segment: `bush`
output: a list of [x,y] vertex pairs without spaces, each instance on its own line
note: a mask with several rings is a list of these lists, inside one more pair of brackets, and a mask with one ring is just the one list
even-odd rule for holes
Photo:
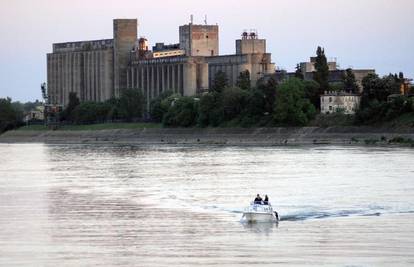
[[19,105],[14,105],[14,103],[12,103],[10,98],[0,98],[0,133],[1,133],[8,130],[14,129],[21,125],[23,116],[22,110],[17,106]]
[[214,92],[213,93],[209,93],[202,96],[201,97],[198,106],[198,114],[197,125],[201,127],[214,126],[218,126],[220,123],[222,119],[220,104],[219,99],[219,94]]
[[249,95],[250,94],[246,91],[236,87],[227,87],[223,92],[221,96],[221,106],[223,117],[222,122],[229,121],[234,119],[241,115],[242,112],[246,106]]
[[173,91],[168,91],[164,92],[159,96],[151,101],[150,108],[150,118],[156,122],[162,122],[163,117],[166,112],[168,111],[168,107],[162,106],[161,104],[163,100],[173,95]]
[[144,106],[145,104],[144,98],[142,94],[139,90],[135,89],[126,89],[122,90],[121,96],[118,103],[119,104],[118,109],[120,117],[128,121],[132,121],[134,119],[139,119],[143,117]]
[[380,102],[376,100],[371,101],[356,113],[356,123],[361,124],[373,124],[385,122],[393,120],[399,117],[404,114],[414,112],[413,103],[413,99],[410,99],[404,96],[400,96],[395,98],[389,102]]
[[192,97],[180,97],[173,100],[167,112],[164,116],[163,121],[163,126],[182,127],[186,127],[195,126],[197,119],[197,104],[196,100]]
[[296,78],[293,78],[288,80],[280,86],[277,92],[274,114],[273,116],[276,123],[281,125],[294,126],[305,126],[316,114],[316,110],[309,100],[310,99],[305,99],[305,87],[304,82]]
[[75,108],[71,114],[72,114],[73,122],[77,124],[82,124],[99,122],[103,122],[107,120],[111,110],[111,106],[107,103],[88,102],[84,102],[79,105]]

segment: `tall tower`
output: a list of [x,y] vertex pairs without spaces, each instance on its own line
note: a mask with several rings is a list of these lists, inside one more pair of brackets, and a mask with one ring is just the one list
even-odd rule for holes
[[120,97],[120,90],[127,88],[127,68],[129,61],[130,51],[134,48],[137,38],[137,33],[138,23],[137,19],[115,19],[113,22],[114,56],[114,93],[116,97]]
[[218,25],[195,25],[191,23],[187,25],[180,26],[179,30],[180,48],[186,51],[187,56],[219,56],[219,29]]
[[236,40],[236,54],[261,54],[266,53],[266,40],[264,39],[260,39],[259,40],[258,35],[256,30],[252,30],[248,33],[246,29],[242,34],[241,39]]

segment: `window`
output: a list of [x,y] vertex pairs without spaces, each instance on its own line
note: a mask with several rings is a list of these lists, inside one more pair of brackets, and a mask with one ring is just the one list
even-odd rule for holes
[[332,102],[332,97],[329,97],[329,102]]
[[332,111],[333,109],[333,107],[331,106],[329,106],[329,110]]

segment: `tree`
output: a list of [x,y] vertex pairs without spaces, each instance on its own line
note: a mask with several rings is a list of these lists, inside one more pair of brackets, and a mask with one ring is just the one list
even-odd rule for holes
[[223,120],[225,121],[229,121],[233,119],[234,119],[240,115],[246,105],[247,102],[248,92],[237,87],[227,87],[223,92],[221,96],[221,106],[223,114]]
[[12,103],[10,98],[0,98],[0,133],[4,132],[5,131],[13,129],[19,126],[22,122],[22,112],[16,109],[15,105]]
[[316,72],[315,70],[314,75],[314,79],[320,86],[320,90],[318,91],[322,94],[324,91],[329,90],[329,81],[328,83],[329,75],[329,68],[325,54],[324,49],[319,46],[318,45],[317,51],[317,55],[315,65]]
[[196,100],[192,97],[180,97],[173,101],[168,111],[165,115],[163,119],[163,125],[167,126],[180,127],[189,127],[195,125],[197,118],[197,104]]
[[[413,111],[411,100],[403,96],[400,96],[400,86],[401,84],[400,79],[404,75],[390,74],[381,78],[375,74],[370,74],[363,78],[362,82],[364,89],[363,94],[362,92],[361,107],[356,116],[356,121],[359,123],[376,123],[391,120],[405,113],[408,113]],[[389,95],[394,95],[390,100]]]
[[123,89],[121,95],[119,99],[119,105],[118,109],[119,109],[120,116],[128,121],[132,121],[134,119],[142,118],[143,116],[144,107],[145,103],[144,98],[142,94],[139,90],[135,89]]
[[394,94],[400,94],[400,84],[399,80],[395,76],[391,74],[382,78],[375,74],[369,74],[363,78],[362,83],[364,90],[362,96],[362,101],[361,103],[362,107],[366,106],[370,102],[375,100],[379,102],[387,102],[389,95]]
[[309,100],[305,98],[305,86],[301,79],[293,78],[286,81],[286,82],[279,86],[276,100],[274,114],[273,114],[275,122],[278,124],[292,126],[303,126],[307,124],[311,119],[313,119],[316,113],[316,110]]
[[151,119],[157,122],[162,122],[163,117],[166,112],[168,111],[168,106],[167,108],[161,105],[162,101],[167,98],[173,95],[173,91],[165,91],[156,98],[151,101],[150,108],[150,113]]
[[112,106],[107,102],[101,103],[103,102],[97,102],[87,101],[89,102],[84,102],[75,107],[71,114],[72,120],[77,124],[86,124],[90,123],[103,122],[107,120]]
[[240,88],[244,90],[248,90],[252,88],[251,87],[250,72],[247,70],[240,72],[236,85]]
[[225,73],[222,71],[218,71],[215,76],[213,80],[212,85],[211,91],[221,93],[228,85],[228,79],[226,73]]
[[272,114],[274,110],[274,105],[276,97],[276,93],[278,85],[277,81],[273,78],[271,77],[265,82],[259,83],[257,87],[259,91],[261,91],[263,95],[264,99],[264,112],[267,112],[268,114]]
[[79,106],[80,102],[79,98],[77,97],[77,93],[75,92],[70,92],[69,95],[69,102],[67,106],[63,111],[61,114],[61,120],[73,120],[73,114],[72,114],[76,107]]
[[272,114],[270,113],[266,114],[265,107],[265,98],[262,91],[254,89],[250,91],[249,90],[246,100],[245,106],[242,111],[241,115],[240,126],[244,127],[248,127],[265,124],[270,120],[271,120],[271,116],[265,116]]
[[35,102],[30,102],[30,101],[23,104],[23,108],[24,112],[29,112],[36,109],[37,107],[42,106],[43,103],[36,99]]
[[344,87],[345,91],[351,93],[357,93],[359,89],[358,85],[356,81],[355,75],[352,69],[351,68],[347,68],[343,74],[342,81],[343,79]]
[[403,82],[405,78],[404,77],[404,73],[403,72],[399,72],[399,76],[398,76],[400,81]]
[[201,127],[213,126],[217,126],[220,124],[222,116],[221,115],[220,108],[219,97],[218,93],[208,93],[201,96],[198,107],[198,119],[197,124]]
[[310,100],[310,101],[315,107],[319,107],[320,105],[320,93],[319,91],[320,85],[316,82],[312,80],[310,81],[303,81],[305,93],[305,98]]
[[297,64],[296,66],[295,77],[299,79],[304,80],[304,76],[302,72],[300,64]]

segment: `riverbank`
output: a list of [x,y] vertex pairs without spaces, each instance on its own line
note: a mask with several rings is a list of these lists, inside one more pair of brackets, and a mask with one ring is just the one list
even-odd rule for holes
[[77,131],[69,130],[47,131],[10,131],[5,133],[0,136],[0,143],[41,143],[56,144],[79,143],[103,143],[150,144],[207,144],[230,145],[316,145],[324,144],[341,145],[396,145],[414,146],[414,131],[412,128],[400,129],[385,129],[369,127],[330,127],[326,128],[314,127],[305,127],[301,128],[252,128],[248,129],[240,128],[153,128],[131,129],[89,130]]

